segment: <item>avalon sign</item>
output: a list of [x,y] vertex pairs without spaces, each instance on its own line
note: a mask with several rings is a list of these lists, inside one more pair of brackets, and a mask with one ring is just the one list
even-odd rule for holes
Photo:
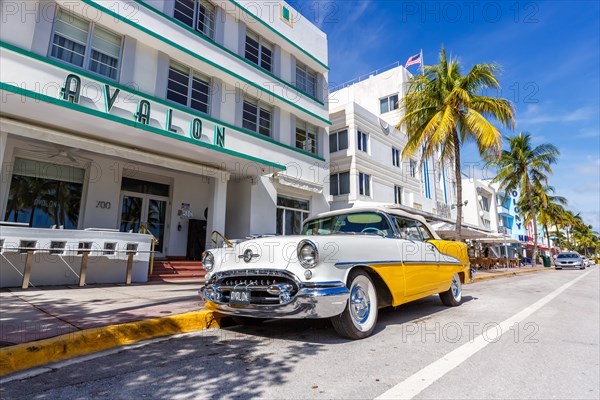
[[[66,76],[64,84],[60,92],[60,97],[64,100],[72,103],[79,104],[81,95],[82,82],[79,76],[71,73]],[[151,121],[152,110],[152,106],[149,100],[143,98],[138,101],[133,117],[136,122],[145,125],[149,125]],[[121,91],[118,87],[111,91],[110,85],[104,84],[102,89],[106,113],[111,113]],[[190,122],[189,132],[188,133],[191,138],[200,141],[202,137],[203,120],[194,116]],[[214,124],[214,137],[213,144],[220,147],[225,147],[225,127]],[[173,125],[173,109],[167,108],[165,115],[165,119],[164,130],[176,134],[177,130]]]

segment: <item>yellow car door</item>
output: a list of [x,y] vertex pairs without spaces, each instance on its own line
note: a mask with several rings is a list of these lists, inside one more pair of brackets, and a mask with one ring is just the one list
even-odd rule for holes
[[404,268],[405,282],[405,292],[407,299],[420,297],[435,290],[439,285],[440,281],[437,251],[433,245],[425,242],[419,226],[419,222],[406,217],[394,217],[400,237],[398,241],[399,249]]

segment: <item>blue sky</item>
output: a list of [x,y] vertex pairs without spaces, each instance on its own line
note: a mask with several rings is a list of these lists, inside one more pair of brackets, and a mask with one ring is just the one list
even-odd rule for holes
[[[550,182],[561,196],[568,197],[570,209],[581,214],[586,222],[600,231],[600,4],[595,0],[575,2],[561,1],[472,1],[433,2],[386,0],[311,1],[293,0],[290,4],[328,34],[330,84],[338,84],[398,61],[404,64],[408,57],[423,50],[425,64],[435,63],[442,44],[468,68],[479,62],[495,62],[503,67],[500,79],[503,96],[515,104],[517,126],[514,132],[503,131],[507,136],[522,131],[531,132],[535,144],[554,143],[562,153]],[[467,145],[463,150],[463,160],[473,166],[481,162],[473,145]],[[417,65],[408,69],[417,74]]]

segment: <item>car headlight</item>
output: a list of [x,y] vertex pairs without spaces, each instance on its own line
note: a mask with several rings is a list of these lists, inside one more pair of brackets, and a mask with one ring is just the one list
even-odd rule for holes
[[308,240],[302,240],[298,245],[297,249],[297,253],[298,259],[302,267],[309,269],[309,268],[313,268],[317,265],[319,256],[318,251],[316,245],[312,241]]
[[202,255],[201,259],[203,268],[207,271],[210,272],[214,269],[215,263],[214,257],[212,253],[208,251],[205,251]]

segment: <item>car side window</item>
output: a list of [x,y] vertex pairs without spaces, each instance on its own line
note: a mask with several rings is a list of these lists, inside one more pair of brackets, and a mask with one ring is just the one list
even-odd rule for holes
[[420,231],[417,221],[408,218],[400,217],[394,217],[394,220],[401,239],[405,239],[415,241],[424,241]]
[[420,222],[418,222],[419,229],[423,238],[424,241],[428,241],[434,238],[433,236],[427,228]]

